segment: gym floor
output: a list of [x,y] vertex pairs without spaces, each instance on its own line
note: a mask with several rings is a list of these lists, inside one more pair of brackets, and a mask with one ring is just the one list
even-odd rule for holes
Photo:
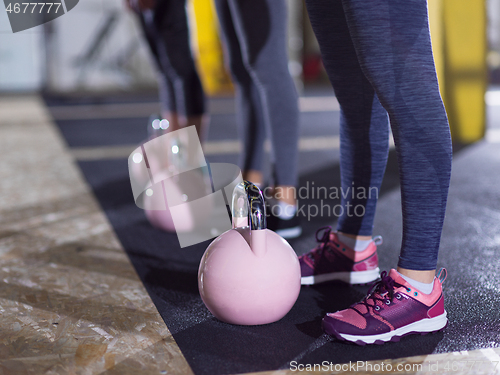
[[[114,373],[119,374],[219,374],[260,372],[264,374],[320,373],[413,373],[424,374],[447,373],[500,374],[500,172],[500,101],[490,100],[486,139],[455,151],[449,202],[438,266],[447,268],[449,276],[444,285],[449,324],[443,332],[424,336],[406,336],[399,343],[362,347],[339,342],[321,333],[320,321],[324,313],[348,306],[361,298],[368,288],[335,283],[303,288],[296,304],[287,316],[275,324],[256,327],[232,326],[215,320],[204,306],[197,291],[196,271],[207,242],[180,250],[176,236],[153,229],[133,201],[127,170],[127,157],[144,137],[148,115],[158,110],[157,98],[151,93],[92,98],[69,97],[5,96],[0,99],[0,142],[3,158],[0,169],[0,374]],[[312,91],[301,97],[300,186],[338,186],[338,104],[328,91]],[[397,163],[392,149],[379,201],[374,233],[385,237],[380,249],[380,269],[395,267],[401,239],[401,217]],[[208,161],[237,163],[239,147],[232,98],[219,98],[210,100],[211,124],[205,151]],[[304,235],[290,242],[299,255],[315,246],[314,234],[317,227],[336,224],[334,215],[311,215],[303,220]],[[323,203],[317,196],[300,201],[306,208]],[[335,205],[334,199],[325,203]]]

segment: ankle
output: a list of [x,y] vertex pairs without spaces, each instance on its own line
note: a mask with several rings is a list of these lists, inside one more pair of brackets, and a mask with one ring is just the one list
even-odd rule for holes
[[290,186],[278,185],[273,188],[273,193],[272,191],[273,198],[284,203],[289,205],[296,206],[297,202],[295,194],[295,188],[294,186]]
[[262,188],[263,178],[263,176],[261,172],[256,170],[247,170],[243,172],[242,176],[244,180],[251,182],[257,186],[257,187]]
[[424,271],[416,270],[412,270],[399,267],[397,267],[397,271],[403,276],[405,276],[418,282],[428,284],[433,282],[434,281],[435,273],[436,270],[428,270]]
[[372,238],[372,236],[356,235],[349,234],[339,231],[337,231],[337,233],[345,237],[347,237],[356,240],[371,240]]
[[183,118],[184,122],[181,125],[181,127],[188,127],[194,125],[201,143],[203,144],[207,137],[207,133],[209,121],[209,115],[203,114],[202,115],[190,116],[186,118]]
[[168,128],[168,132],[170,132],[178,130],[181,128],[179,121],[179,117],[177,113],[174,112],[164,111],[162,113],[162,118],[168,120],[169,124]]
[[366,249],[370,244],[372,240],[371,236],[363,236],[347,235],[341,232],[337,232],[337,234],[339,241],[346,245],[350,248],[355,250],[356,251],[362,251]]

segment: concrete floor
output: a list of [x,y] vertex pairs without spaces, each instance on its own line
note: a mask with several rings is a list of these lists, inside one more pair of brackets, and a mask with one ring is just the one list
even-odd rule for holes
[[[142,124],[156,107],[155,100],[111,99],[100,104],[75,102],[52,102],[49,109],[38,96],[2,98],[0,102],[0,143],[4,160],[0,168],[0,310],[0,374],[83,373],[175,373],[184,374],[193,372],[192,358],[185,357],[143,285],[107,218],[82,174],[98,162],[122,163],[145,134]],[[491,104],[488,108],[489,129],[486,139],[456,153],[439,264],[447,267],[450,275],[444,286],[450,325],[438,339],[432,354],[398,358],[398,345],[391,347],[396,354],[393,359],[369,361],[358,373],[381,373],[380,365],[404,366],[392,373],[458,373],[487,374],[500,373],[500,324],[499,320],[500,292],[500,188],[500,106]],[[333,97],[317,97],[313,94],[301,99],[301,151],[300,164],[301,184],[311,181],[327,184],[335,183],[334,171],[338,166],[338,108]],[[394,165],[390,165],[378,209],[374,231],[383,234],[386,244],[381,251],[381,268],[393,267],[396,261],[401,234],[399,193]],[[207,154],[210,161],[236,162],[238,146],[231,99],[218,99],[211,102],[212,120]],[[307,350],[290,358],[307,359],[308,363],[319,363],[329,358],[330,343],[319,336]],[[312,232],[319,222],[305,223],[305,236],[291,243],[299,254],[310,249]],[[298,373],[282,368],[272,374]],[[344,373],[343,369],[332,367],[330,373]]]

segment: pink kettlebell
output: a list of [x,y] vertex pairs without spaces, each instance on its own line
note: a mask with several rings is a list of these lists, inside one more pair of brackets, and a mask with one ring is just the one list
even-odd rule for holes
[[235,187],[232,199],[232,212],[233,228],[216,238],[208,247],[204,254],[199,267],[198,282],[201,298],[213,315],[220,320],[231,324],[248,325],[268,324],[279,320],[289,312],[298,298],[301,285],[301,278],[299,261],[292,247],[281,237],[266,227],[265,203],[260,189],[252,183],[245,181]]
[[[143,199],[146,218],[153,226],[168,232],[188,233],[195,230],[198,225],[207,220],[211,213],[210,206],[200,212],[194,212],[193,206],[185,203],[203,197],[211,192],[209,181],[200,168],[193,169],[188,172],[180,173],[188,163],[189,151],[188,143],[194,139],[187,134],[176,136],[171,133],[171,137],[166,141],[157,142],[150,146],[147,157],[149,171],[144,169],[140,164],[130,163],[130,173],[139,181],[148,180],[151,176],[151,171],[155,171],[154,184],[144,193],[148,196]],[[148,126],[148,142],[167,134],[169,126],[167,119],[160,120],[155,116],[151,116]],[[172,206],[176,206],[176,221],[172,215]]]
[[[203,197],[209,193],[205,188],[207,184],[206,178],[199,169],[188,173],[184,173],[181,177],[175,176],[163,179],[153,187],[155,194],[145,201],[145,213],[148,220],[153,226],[168,232],[188,233],[195,230],[198,224],[208,221],[212,207],[205,207],[205,209],[196,212],[193,206],[185,203]],[[157,207],[166,199],[165,209],[153,209],[150,207]],[[171,209],[174,205],[177,216],[177,220],[174,219]],[[161,202],[156,202],[152,198],[159,198]],[[163,178],[160,172],[159,177]]]

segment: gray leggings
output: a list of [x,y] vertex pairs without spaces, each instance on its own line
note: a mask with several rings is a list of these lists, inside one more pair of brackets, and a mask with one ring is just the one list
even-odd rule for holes
[[432,52],[428,25],[427,4],[426,0],[306,0],[307,7],[312,25],[319,42],[325,66],[341,107],[341,180],[344,191],[352,187],[361,197],[348,195],[342,200],[345,207],[361,205],[366,209],[363,216],[343,215],[339,218],[338,231],[357,235],[371,235],[377,200],[377,194],[363,196],[362,191],[380,187],[386,164],[389,145],[388,113],[393,133],[398,158],[401,183],[403,222],[403,235],[399,267],[415,270],[432,270],[436,268],[438,252],[445,213],[451,170],[451,139],[446,113],[440,96]]
[[226,56],[237,90],[237,116],[244,148],[241,158],[240,165],[244,171],[262,169],[263,144],[267,134],[271,143],[271,156],[273,163],[274,185],[294,186],[297,184],[298,134],[298,114],[297,94],[293,81],[288,71],[288,62],[286,46],[286,5],[284,0],[215,0],[218,15],[226,48]]
[[139,13],[142,28],[156,63],[159,74],[159,80],[160,102],[163,110],[177,113],[186,116],[195,116],[202,115],[205,111],[203,90],[195,67],[190,48],[188,24],[185,9],[185,0],[157,0],[154,10]]

